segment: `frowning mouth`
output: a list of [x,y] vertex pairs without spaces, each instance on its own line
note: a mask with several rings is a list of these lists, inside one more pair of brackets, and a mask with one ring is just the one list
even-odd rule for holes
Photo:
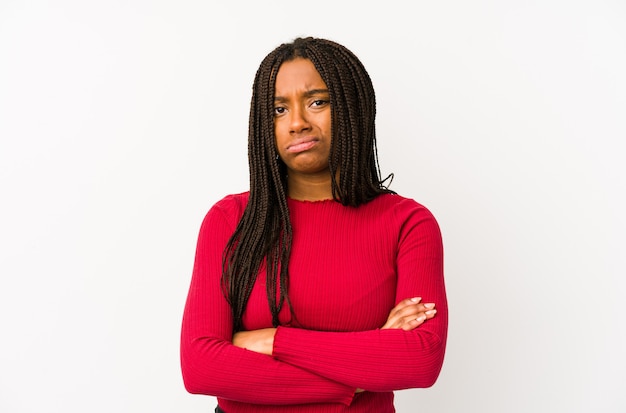
[[319,143],[318,139],[314,137],[304,138],[298,139],[291,143],[285,150],[289,153],[298,153],[306,151],[310,149]]

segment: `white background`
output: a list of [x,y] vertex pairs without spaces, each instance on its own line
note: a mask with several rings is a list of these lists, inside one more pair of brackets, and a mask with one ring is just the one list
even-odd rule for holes
[[397,392],[399,412],[626,412],[626,258],[626,166],[626,5],[620,1],[315,1],[88,1],[2,0],[0,8],[0,412],[207,412],[216,404],[213,397],[188,395],[183,388],[178,359],[179,328],[200,222],[210,206],[224,195],[247,190],[247,127],[252,78],[262,58],[275,47],[302,34],[334,39],[354,51],[367,67],[377,91],[379,152],[383,174],[397,174],[391,188],[428,206],[440,221],[446,250],[446,277],[450,306],[449,344],[443,371],[434,388]]

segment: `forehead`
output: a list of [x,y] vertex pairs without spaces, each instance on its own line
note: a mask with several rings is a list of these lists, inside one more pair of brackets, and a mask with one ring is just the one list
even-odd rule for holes
[[280,95],[297,90],[305,90],[323,88],[327,87],[316,68],[310,60],[303,58],[297,58],[283,63],[282,63],[277,73],[276,80],[276,95]]

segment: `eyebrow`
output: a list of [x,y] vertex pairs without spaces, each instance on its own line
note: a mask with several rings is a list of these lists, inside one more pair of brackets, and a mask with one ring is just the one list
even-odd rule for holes
[[[330,90],[326,89],[313,89],[305,92],[304,91],[304,96],[305,98],[309,98],[316,95],[324,94],[328,95]],[[283,102],[287,100],[286,98],[280,96],[276,96],[274,99],[275,102]]]

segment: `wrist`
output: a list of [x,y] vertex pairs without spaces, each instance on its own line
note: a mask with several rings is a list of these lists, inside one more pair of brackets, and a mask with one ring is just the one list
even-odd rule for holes
[[264,353],[270,356],[272,356],[273,352],[274,339],[276,330],[276,328],[268,328],[267,330],[267,334],[264,341]]

